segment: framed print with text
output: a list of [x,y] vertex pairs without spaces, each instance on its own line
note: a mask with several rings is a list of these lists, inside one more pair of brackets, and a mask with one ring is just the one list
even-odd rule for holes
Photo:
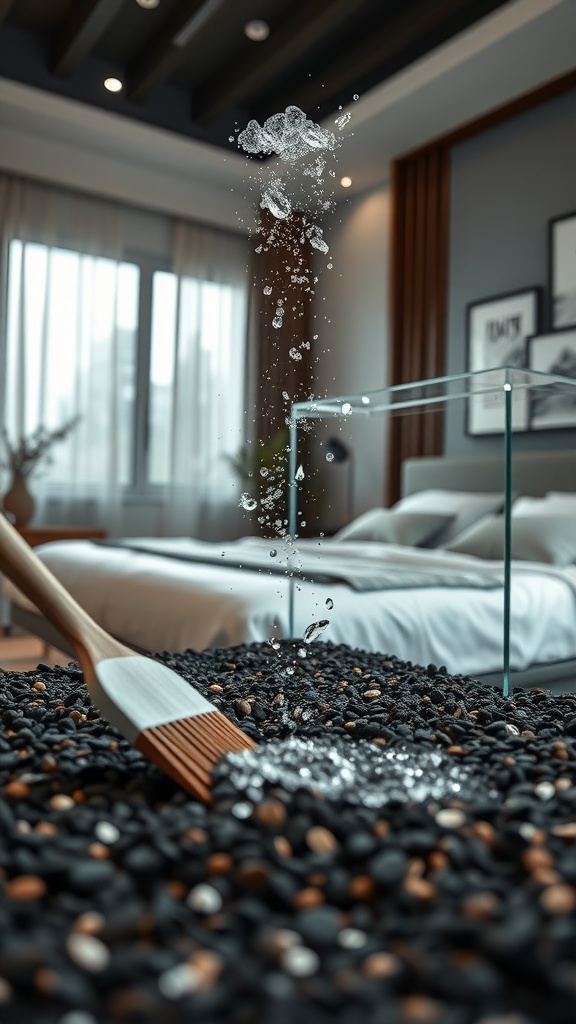
[[[537,332],[539,328],[541,289],[535,286],[521,291],[499,295],[470,303],[467,309],[467,337],[468,371],[479,371],[502,367],[527,368],[527,338]],[[469,434],[477,435],[502,433],[504,429],[503,396],[489,394],[479,394],[470,396],[468,404],[467,429]],[[527,431],[529,422],[529,407],[526,391],[514,392],[513,427],[515,431]]]

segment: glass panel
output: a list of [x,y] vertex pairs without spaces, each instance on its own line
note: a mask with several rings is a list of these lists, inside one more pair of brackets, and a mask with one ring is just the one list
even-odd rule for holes
[[[515,612],[511,600],[513,567],[511,563],[511,499],[514,489],[514,456],[518,436],[529,428],[540,429],[544,417],[552,426],[576,410],[576,378],[509,367],[500,367],[490,370],[444,377],[383,389],[293,404],[291,419],[289,485],[289,534],[297,539],[299,530],[299,505],[307,487],[311,496],[325,494],[325,481],[343,451],[345,456],[341,461],[346,469],[346,451],[360,459],[372,442],[383,451],[382,441],[387,425],[395,417],[414,418],[414,430],[422,437],[435,418],[454,406],[450,416],[460,422],[463,435],[495,434],[493,451],[501,456],[501,475],[495,491],[502,496],[504,513],[498,526],[503,559],[494,566],[492,587],[498,586],[499,616],[501,624],[501,659],[503,690],[508,693],[511,633],[510,624]],[[312,523],[308,501],[308,533],[314,536],[322,532],[322,516],[326,514],[326,500],[318,502]],[[292,588],[291,618],[293,635],[302,635],[302,623],[298,622],[298,586],[296,582]],[[362,445],[349,443],[357,427],[374,418],[374,440],[364,431]],[[303,457],[307,462],[302,480],[297,479],[297,470]],[[349,486],[354,466],[350,455],[347,469]],[[301,445],[302,457],[297,453],[302,434],[306,434],[305,445]],[[425,655],[420,654],[413,658],[426,665]],[[480,569],[488,556],[484,555],[476,561]],[[470,580],[470,586],[485,586],[477,580]],[[449,670],[458,672],[458,665],[452,665]],[[340,498],[344,497],[345,489],[340,488]]]

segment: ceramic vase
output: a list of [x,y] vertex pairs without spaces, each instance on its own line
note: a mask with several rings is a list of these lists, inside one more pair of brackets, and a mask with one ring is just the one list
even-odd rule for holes
[[11,519],[17,527],[24,527],[30,522],[35,510],[35,499],[28,489],[26,479],[19,474],[15,474],[8,490],[4,495],[2,499],[2,507],[5,512],[10,514]]

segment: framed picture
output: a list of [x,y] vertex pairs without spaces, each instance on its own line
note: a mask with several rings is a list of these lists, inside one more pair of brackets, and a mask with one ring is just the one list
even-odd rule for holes
[[[539,330],[541,291],[540,287],[532,287],[522,291],[499,295],[471,303],[467,306],[467,336],[468,370],[479,371],[504,367],[527,368],[527,338]],[[503,394],[479,394],[470,398],[468,402],[467,430],[470,435],[494,434],[502,433],[504,429],[504,405]],[[527,392],[517,389],[513,393],[513,430],[524,431],[528,429],[529,413]]]
[[576,212],[550,220],[549,251],[550,300],[550,327],[554,330],[576,325]]
[[544,334],[536,335],[528,339],[528,367],[533,370],[574,378],[574,388],[566,387],[562,388],[550,383],[530,392],[530,429],[576,428],[576,328],[568,328]]

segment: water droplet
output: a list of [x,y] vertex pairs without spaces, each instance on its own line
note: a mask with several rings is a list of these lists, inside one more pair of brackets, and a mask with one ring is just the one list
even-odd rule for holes
[[272,326],[276,329],[278,329],[282,327],[283,321],[282,317],[276,316],[275,316],[272,321]]
[[329,451],[326,455],[326,461],[331,462],[334,460],[334,454],[330,452]]
[[235,141],[234,136],[230,135],[232,136],[229,136],[228,141],[232,143],[233,142]]
[[277,555],[277,549],[271,549],[269,553],[270,555],[270,557],[275,558]]
[[307,656],[307,652],[305,648],[302,647],[298,649],[297,653],[299,657],[303,658]]
[[333,264],[330,262],[328,263],[327,264],[327,269],[331,269],[333,268]]
[[361,401],[363,405],[369,405],[370,403],[370,399],[369,397],[364,395],[364,396],[361,397]]
[[290,399],[290,396],[288,392],[287,391],[283,391],[282,394],[283,399],[287,401],[291,400]]
[[343,415],[351,415],[353,410],[352,405],[348,402],[344,402],[341,407],[341,411]]
[[246,510],[250,511],[254,510],[257,506],[257,501],[253,498],[245,491],[241,496],[239,503],[238,502],[239,506]]
[[325,603],[327,608],[330,610],[334,607],[334,603],[332,599],[331,598],[327,598]]
[[359,99],[359,95],[358,94],[354,94],[353,96],[353,100],[356,101]]
[[289,355],[294,361],[298,361],[302,360],[302,354],[293,346],[289,351]]
[[300,464],[297,469],[295,475],[295,479],[296,481],[300,481],[304,479],[305,477],[305,473],[302,464]]
[[272,288],[270,285],[266,285],[263,289],[263,293],[266,295],[270,295],[272,292]]
[[304,643],[310,643],[318,638],[318,637],[329,624],[329,620],[324,619],[313,623],[306,627],[303,637]]

